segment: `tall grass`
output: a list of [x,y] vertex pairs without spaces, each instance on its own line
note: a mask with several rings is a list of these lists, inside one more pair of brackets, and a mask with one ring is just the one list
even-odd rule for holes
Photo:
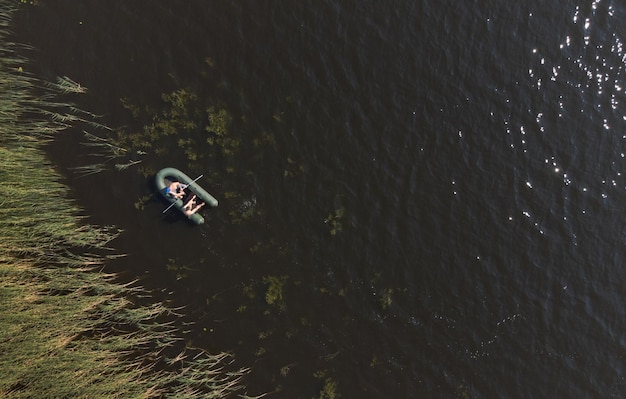
[[113,254],[107,248],[118,233],[114,228],[88,225],[81,216],[81,210],[68,196],[68,188],[60,182],[60,177],[46,158],[42,147],[56,133],[74,122],[74,117],[86,119],[89,115],[56,100],[60,94],[85,90],[66,77],[51,85],[46,85],[24,72],[28,62],[14,54],[16,45],[8,41],[13,8],[10,1],[0,1],[0,172],[1,195],[0,202],[0,397],[7,398],[219,398],[231,396],[241,391],[241,379],[246,370],[228,371],[231,358],[227,354],[211,355],[199,349],[188,348],[180,338],[175,311],[156,301],[136,283],[122,284],[116,281],[116,276],[100,272],[98,267]]

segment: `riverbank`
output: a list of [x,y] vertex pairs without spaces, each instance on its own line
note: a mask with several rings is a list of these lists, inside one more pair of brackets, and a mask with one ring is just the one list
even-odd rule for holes
[[115,275],[100,272],[102,265],[115,254],[109,245],[119,232],[114,228],[87,225],[80,208],[71,198],[70,191],[45,155],[44,146],[59,132],[86,116],[71,105],[60,102],[60,94],[85,90],[68,79],[61,79],[55,84],[45,84],[27,73],[28,61],[15,55],[16,44],[8,42],[13,6],[7,1],[0,4],[0,77],[4,91],[0,91],[0,176],[5,194],[0,202],[0,307],[0,370],[0,396],[11,398],[75,398],[226,397],[241,390],[241,379],[246,370],[224,371],[232,360],[228,354],[211,355],[201,350],[189,347],[180,339],[176,313],[154,298],[136,282],[128,283],[119,282]]

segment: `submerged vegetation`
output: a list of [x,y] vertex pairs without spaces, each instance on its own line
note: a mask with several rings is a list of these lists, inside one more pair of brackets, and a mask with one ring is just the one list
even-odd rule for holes
[[284,286],[288,279],[288,276],[267,276],[262,279],[267,285],[268,283],[268,288],[265,297],[266,301],[269,305],[280,304],[283,300],[283,292]]
[[317,399],[336,399],[341,396],[337,393],[337,382],[327,375],[329,371],[323,370],[315,373],[314,377],[324,380],[324,384]]
[[[161,94],[160,104],[155,106],[142,106],[135,104],[130,98],[122,98],[121,103],[133,119],[130,127],[101,132],[97,134],[85,133],[85,146],[96,150],[92,153],[99,160],[89,165],[76,167],[75,171],[83,175],[114,169],[121,171],[135,166],[143,176],[152,176],[162,167],[164,158],[171,157],[174,152],[177,156],[184,155],[185,161],[184,169],[190,173],[203,173],[205,182],[209,184],[219,181],[223,182],[225,176],[249,179],[255,174],[249,170],[242,170],[239,162],[243,151],[258,153],[258,147],[272,144],[274,140],[273,136],[265,132],[253,135],[244,140],[243,130],[247,128],[247,119],[243,116],[236,119],[226,106],[199,97],[192,88],[180,88],[171,92]],[[233,207],[229,214],[233,223],[238,224],[261,216],[256,206],[256,199],[252,193],[234,189],[223,193],[225,198],[240,205]],[[138,210],[142,210],[146,201],[145,197],[134,205]]]
[[[292,256],[288,233],[272,231],[263,212],[264,198],[258,198],[255,190],[267,177],[281,179],[296,189],[310,169],[297,155],[284,156],[270,151],[277,145],[272,128],[286,135],[293,116],[288,112],[269,106],[266,115],[252,115],[254,107],[240,106],[243,102],[237,93],[236,101],[232,101],[231,85],[218,85],[212,88],[184,85],[165,92],[147,104],[132,98],[119,99],[129,118],[124,127],[117,129],[101,129],[85,132],[85,146],[94,157],[93,164],[74,168],[81,175],[109,171],[140,174],[146,177],[154,175],[167,161],[191,175],[203,174],[203,182],[209,190],[217,186],[220,201],[219,224],[216,229],[234,250],[243,250],[255,266],[249,276],[242,273],[239,289],[216,294],[207,292],[201,318],[215,310],[224,313],[216,325],[209,323],[197,329],[197,342],[222,335],[236,335],[238,339],[228,343],[255,357],[256,364],[268,375],[275,364],[265,367],[264,358],[285,358],[285,363],[273,370],[277,393],[280,389],[280,379],[285,379],[293,367],[295,376],[305,374],[321,398],[330,399],[339,397],[339,385],[329,372],[315,373],[283,351],[279,342],[296,339],[316,332],[315,318],[305,309],[298,308],[298,297],[323,293],[323,301],[344,300],[347,288],[333,285],[326,280],[315,281],[297,277],[289,268]],[[341,195],[324,200],[323,210],[315,210],[315,217],[331,239],[338,239],[349,226],[345,202]],[[173,278],[193,288],[205,267],[172,256],[164,259],[164,267]],[[171,354],[157,363],[171,368],[193,366],[189,358],[183,359],[168,345],[167,350],[156,355]],[[134,206],[139,212],[149,208],[153,192],[147,185],[135,199]],[[258,321],[259,331],[230,332],[226,326],[250,325],[246,322],[232,322],[241,318]],[[337,352],[318,354],[316,365],[326,369]],[[253,238],[237,240],[230,239],[245,229],[258,232]],[[241,371],[223,380],[229,391],[236,386]],[[279,320],[287,315],[297,321],[281,332]],[[391,293],[380,300],[384,309],[391,304]],[[167,318],[167,309],[162,309],[154,321]],[[173,392],[181,384],[169,381],[166,385]],[[206,66],[214,69],[215,62],[207,57]],[[294,100],[290,96],[285,102],[287,111]],[[221,363],[229,358],[215,358]]]
[[[131,128],[106,132],[105,142],[111,144],[111,148],[101,147],[113,159],[134,165],[145,177],[154,174],[167,157],[179,159],[183,156],[186,170],[194,174],[203,173],[208,184],[219,183],[224,204],[222,214],[228,216],[229,225],[234,229],[254,225],[266,227],[266,220],[252,188],[259,171],[267,166],[267,159],[256,162],[260,154],[268,154],[267,148],[275,145],[275,136],[248,123],[253,117],[235,114],[227,105],[202,97],[191,88],[183,87],[162,95],[158,106],[139,106],[126,97],[121,102],[132,118]],[[262,315],[261,325],[287,312],[293,292],[307,292],[308,288],[303,288],[303,281],[294,278],[283,269],[257,275],[242,283],[239,297],[231,297],[234,305],[226,318],[249,317],[255,311]],[[308,317],[300,316],[298,324],[286,331],[278,331],[273,323],[255,332],[238,333],[244,337],[249,333],[254,344],[241,337],[236,345],[248,345],[245,350],[259,361],[263,358],[273,356],[278,338],[294,339],[299,335],[315,329]],[[271,234],[265,236],[259,235],[250,242],[242,240],[241,244],[252,257],[275,267],[289,258],[288,245]],[[337,195],[327,216],[322,220],[332,237],[339,235],[346,227],[346,211],[342,195]],[[314,386],[320,385],[319,399],[332,399],[340,397],[338,384],[328,371],[312,374]],[[202,268],[169,259],[165,268],[178,280],[184,280],[190,284]],[[286,158],[282,178],[290,180],[299,179],[306,169],[290,156]],[[284,124],[285,112],[279,112],[268,118],[274,126]],[[277,379],[287,377],[292,363],[275,370]],[[134,204],[137,209],[142,210],[150,197],[149,192]],[[211,306],[221,300],[220,294],[206,297],[206,305]],[[381,306],[386,309],[391,303],[391,292],[381,298]],[[327,364],[334,358],[334,354],[320,357],[319,361]],[[211,333],[220,328],[205,327],[202,332]],[[345,296],[345,290],[340,286],[335,296]],[[330,289],[321,288],[319,292],[324,292],[331,297]],[[97,136],[89,141],[100,143],[101,139]],[[281,385],[276,383],[276,392],[281,391]]]
[[231,357],[225,354],[211,355],[200,349],[187,347],[176,324],[177,313],[152,297],[135,282],[123,284],[113,275],[100,272],[101,265],[114,254],[108,247],[118,233],[116,229],[85,224],[80,209],[68,196],[68,188],[60,183],[60,177],[46,158],[43,148],[52,135],[79,120],[89,121],[90,114],[57,100],[62,93],[80,92],[85,90],[66,77],[51,85],[44,85],[24,71],[28,62],[9,51],[16,46],[8,41],[8,28],[13,10],[5,1],[0,6],[0,38],[3,48],[0,58],[0,75],[4,89],[0,93],[0,179],[8,190],[0,203],[0,351],[0,396],[7,398],[150,398],[154,397],[189,398],[225,398],[240,390],[240,381],[246,370],[227,371]]

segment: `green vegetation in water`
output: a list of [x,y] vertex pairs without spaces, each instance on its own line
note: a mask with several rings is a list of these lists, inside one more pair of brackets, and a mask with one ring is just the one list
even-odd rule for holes
[[147,203],[154,198],[152,194],[146,194],[138,199],[134,204],[134,207],[138,210],[144,210],[146,202]]
[[322,370],[323,371],[318,371],[314,373],[314,377],[318,379],[324,380],[324,383],[319,395],[316,399],[338,399],[341,395],[337,391],[338,385],[336,381],[331,377],[328,376],[328,371]]
[[[274,109],[269,115],[239,115],[225,103],[214,98],[232,98],[232,86],[224,84],[207,91],[207,97],[187,86],[160,95],[160,103],[149,106],[139,105],[133,99],[125,98],[121,100],[131,119],[127,128],[107,131],[94,137],[87,137],[93,148],[102,150],[105,161],[96,164],[99,170],[115,165],[115,169],[125,173],[134,170],[147,177],[153,175],[172,159],[178,160],[176,166],[190,175],[205,174],[201,184],[209,191],[219,182],[220,213],[227,216],[228,228],[239,230],[258,222],[258,226],[267,226],[262,209],[257,203],[254,187],[264,180],[256,174],[274,169],[267,168],[268,150],[276,145],[276,138],[271,130],[259,130],[248,121],[264,120],[275,126],[283,127],[290,121],[290,114],[283,109]],[[232,312],[235,317],[249,317],[250,313],[257,310],[258,300],[266,300],[260,314],[271,317],[284,309],[288,300],[286,292],[287,283],[300,284],[281,272],[268,272],[264,270],[244,285],[241,295],[243,303],[233,302]],[[249,242],[242,240],[242,250],[266,263],[287,263],[287,245],[269,234]],[[327,211],[316,216],[325,222],[331,237],[344,231],[346,210],[342,203],[341,195],[337,195]],[[295,181],[306,173],[306,163],[293,154],[286,158],[276,177]],[[269,331],[260,331],[254,338],[261,341],[251,350],[258,358],[272,352],[272,339],[264,339],[269,335]],[[193,279],[193,273],[173,259],[165,266],[178,279]],[[288,338],[294,337],[302,330],[312,328],[312,321],[302,315],[300,325],[283,333]],[[336,398],[336,383],[330,378],[319,397]],[[142,211],[150,200],[151,191],[135,201],[135,209]],[[318,291],[329,297],[335,294],[345,296],[346,288],[337,292],[332,288],[323,287]],[[206,57],[205,62],[209,68],[214,68],[215,60]],[[284,104],[292,105],[297,101],[288,96]],[[199,74],[213,74],[210,69]],[[207,305],[212,304],[215,299],[207,299]],[[266,273],[277,274],[262,277]],[[388,306],[386,302],[381,302],[381,306]]]
[[342,226],[342,219],[345,213],[345,208],[339,207],[329,214],[323,222],[328,225],[330,230],[329,231],[332,236],[333,236],[342,231],[343,227]]
[[188,277],[189,272],[195,270],[190,267],[186,265],[181,265],[177,263],[176,259],[169,258],[166,267],[167,270],[175,274],[176,280],[180,280]]
[[383,309],[387,309],[392,303],[392,296],[393,292],[394,292],[392,288],[389,288],[382,291],[380,296],[379,298],[379,302],[382,308]]
[[284,286],[288,279],[288,276],[285,275],[281,276],[267,276],[263,278],[264,283],[268,284],[268,286],[265,297],[267,303],[271,305],[277,304],[282,304],[283,300],[283,296]]
[[246,285],[244,284],[243,288],[243,292],[245,296],[249,299],[253,299],[256,297],[256,293],[253,285],[252,284]]
[[[241,136],[233,133],[233,117],[225,107],[213,104],[207,105],[191,88],[181,88],[168,93],[162,93],[161,98],[161,108],[157,110],[147,107],[143,108],[133,104],[132,100],[127,98],[122,99],[122,104],[130,113],[137,124],[144,120],[149,123],[129,131],[117,130],[103,139],[115,147],[124,148],[128,154],[140,154],[144,160],[152,165],[152,169],[158,170],[162,158],[172,151],[178,151],[186,155],[188,162],[187,169],[196,171],[204,168],[203,165],[219,156],[221,161],[227,164],[239,153],[242,140]],[[130,161],[126,164],[134,164],[138,161]]]
[[[135,283],[125,284],[117,282],[117,276],[100,272],[103,262],[115,255],[108,247],[119,232],[115,228],[86,225],[79,207],[67,197],[68,188],[59,182],[61,178],[46,159],[43,147],[57,132],[88,116],[71,105],[55,101],[59,93],[84,92],[84,88],[65,77],[47,87],[24,71],[28,62],[10,52],[15,45],[7,41],[13,8],[5,1],[0,7],[0,42],[3,46],[0,62],[0,81],[4,88],[0,93],[0,179],[10,189],[10,195],[4,196],[0,208],[0,340],[0,397],[7,398],[158,398],[164,397],[207,398],[227,398],[239,390],[244,370],[224,371],[231,359],[227,354],[212,355],[186,345],[176,325],[177,315]],[[43,87],[47,92],[38,96],[33,93]]]
[[283,175],[285,177],[295,177],[305,172],[305,166],[301,164],[299,164],[291,157],[287,157],[286,161],[287,163],[287,168],[284,170]]
[[[155,174],[164,164],[166,158],[171,157],[178,159],[183,155],[187,165],[179,166],[189,174],[204,174],[203,182],[210,191],[211,183],[218,181],[225,192],[224,196],[232,205],[229,209],[228,214],[233,225],[257,220],[263,215],[256,205],[256,198],[249,188],[252,184],[241,184],[242,181],[250,181],[255,177],[254,165],[244,166],[255,157],[244,156],[244,152],[258,154],[258,147],[275,143],[273,135],[266,132],[251,133],[245,115],[235,118],[225,105],[206,98],[201,98],[190,88],[180,88],[171,92],[162,94],[160,106],[156,107],[137,106],[130,98],[121,99],[122,105],[128,110],[133,121],[128,130],[120,129],[105,132],[101,134],[86,134],[86,145],[100,150],[99,158],[104,158],[103,162],[97,161],[93,164],[76,168],[80,172],[84,174],[101,172],[114,163],[117,170],[126,170],[138,165],[140,173],[147,177]],[[143,210],[144,201],[134,204],[138,210]]]
[[333,379],[329,378],[327,378],[324,383],[324,385],[320,393],[319,398],[320,399],[335,399],[340,397],[340,396],[337,392],[337,388],[338,384]]

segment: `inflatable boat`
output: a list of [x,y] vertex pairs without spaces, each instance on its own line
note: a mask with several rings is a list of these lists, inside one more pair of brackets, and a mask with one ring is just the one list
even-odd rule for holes
[[[160,170],[155,177],[156,187],[164,198],[170,203],[170,207],[174,207],[184,215],[183,205],[195,194],[196,200],[203,201],[207,206],[214,207],[218,206],[218,201],[210,194],[201,187],[192,179],[184,173],[177,169],[171,167],[167,167]],[[186,194],[183,199],[177,198],[169,194],[169,187],[172,182],[180,182],[185,188]],[[197,212],[187,216],[194,224],[204,224],[204,218]]]

